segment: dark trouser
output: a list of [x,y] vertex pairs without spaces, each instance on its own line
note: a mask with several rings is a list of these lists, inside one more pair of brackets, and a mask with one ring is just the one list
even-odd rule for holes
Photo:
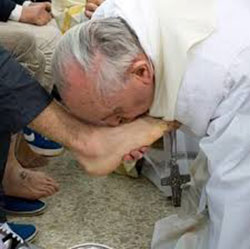
[[10,144],[11,134],[6,133],[4,134],[0,134],[0,223],[2,223],[6,221],[6,216],[4,211],[3,210],[3,193],[4,195],[3,189],[2,182],[4,174],[6,162],[7,160],[9,148]]

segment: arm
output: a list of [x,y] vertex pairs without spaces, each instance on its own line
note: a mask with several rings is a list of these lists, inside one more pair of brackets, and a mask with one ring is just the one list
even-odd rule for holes
[[210,176],[205,188],[210,219],[210,249],[221,248],[233,249],[241,245],[240,248],[248,248],[250,241],[248,234],[250,231],[249,225],[250,221],[248,214],[250,207],[250,143],[250,131],[249,127],[250,121],[250,71],[249,67],[250,59],[250,50],[240,55],[235,61],[229,70],[225,89],[226,95],[218,106],[216,111],[211,119],[207,132],[207,136],[200,141],[200,145],[201,149],[207,157],[208,169]]

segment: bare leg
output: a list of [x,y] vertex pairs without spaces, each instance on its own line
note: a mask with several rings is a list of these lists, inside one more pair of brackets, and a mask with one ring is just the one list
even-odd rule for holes
[[3,184],[4,190],[6,195],[25,198],[30,199],[38,199],[42,197],[46,197],[54,194],[58,191],[59,187],[57,183],[52,178],[47,176],[44,172],[38,172],[22,168],[18,161],[16,160],[15,153],[15,141],[12,141],[9,152],[8,159],[4,175]]
[[95,140],[90,142],[89,153],[87,152],[84,158],[78,155],[75,156],[82,162],[86,171],[90,174],[97,175],[104,175],[109,173],[115,170],[120,164],[124,155],[129,154],[133,150],[140,149],[141,147],[150,145],[162,136],[163,136],[164,132],[169,132],[174,129],[176,129],[179,125],[173,122],[166,122],[161,120],[148,117],[143,117],[145,118],[140,118],[128,124],[125,124],[119,127],[113,128],[100,128],[96,130]]

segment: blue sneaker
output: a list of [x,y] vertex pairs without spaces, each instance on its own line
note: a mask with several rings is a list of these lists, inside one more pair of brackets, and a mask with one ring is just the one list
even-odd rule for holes
[[45,205],[47,204],[42,201],[38,200],[30,200],[22,198],[13,197],[4,195],[3,198],[3,209],[7,214],[14,215],[26,215],[24,216],[38,215],[43,214],[47,206]]
[[30,224],[23,224],[9,223],[9,222],[7,223],[10,229],[16,234],[21,237],[24,241],[29,242],[33,241],[38,233],[36,227],[34,225]]
[[26,126],[23,130],[23,133],[24,137],[32,151],[40,155],[47,156],[57,156],[62,153],[64,149],[60,144],[50,140],[47,138],[39,134],[31,129],[27,127]]
[[[32,235],[36,232],[36,228],[32,225],[21,225],[16,226],[11,223],[6,222],[1,225],[0,226],[0,248],[11,249],[43,249],[40,247],[38,247],[30,243],[13,230],[13,227],[17,231],[21,230],[25,227],[25,235]],[[29,229],[26,228],[30,227],[29,228]],[[29,239],[29,237],[26,238]],[[34,235],[33,238],[34,240]]]

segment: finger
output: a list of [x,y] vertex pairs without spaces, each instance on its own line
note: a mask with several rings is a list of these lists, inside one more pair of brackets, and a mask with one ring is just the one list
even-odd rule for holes
[[46,12],[45,15],[44,25],[51,21],[52,17],[52,15],[48,12]]
[[51,12],[51,3],[49,2],[44,2],[44,4],[46,11]]
[[86,5],[86,10],[94,12],[97,8],[98,6],[96,4],[90,3]]
[[91,11],[85,10],[85,14],[87,18],[91,19],[91,18],[93,14],[93,12]]
[[92,2],[96,4],[98,6],[99,6],[105,1],[103,0],[93,0]]
[[104,1],[101,0],[88,0],[87,3],[88,4],[94,4],[98,6]]
[[48,16],[45,16],[41,17],[42,18],[36,20],[35,24],[39,26],[41,26],[45,25],[49,22],[51,18]]

